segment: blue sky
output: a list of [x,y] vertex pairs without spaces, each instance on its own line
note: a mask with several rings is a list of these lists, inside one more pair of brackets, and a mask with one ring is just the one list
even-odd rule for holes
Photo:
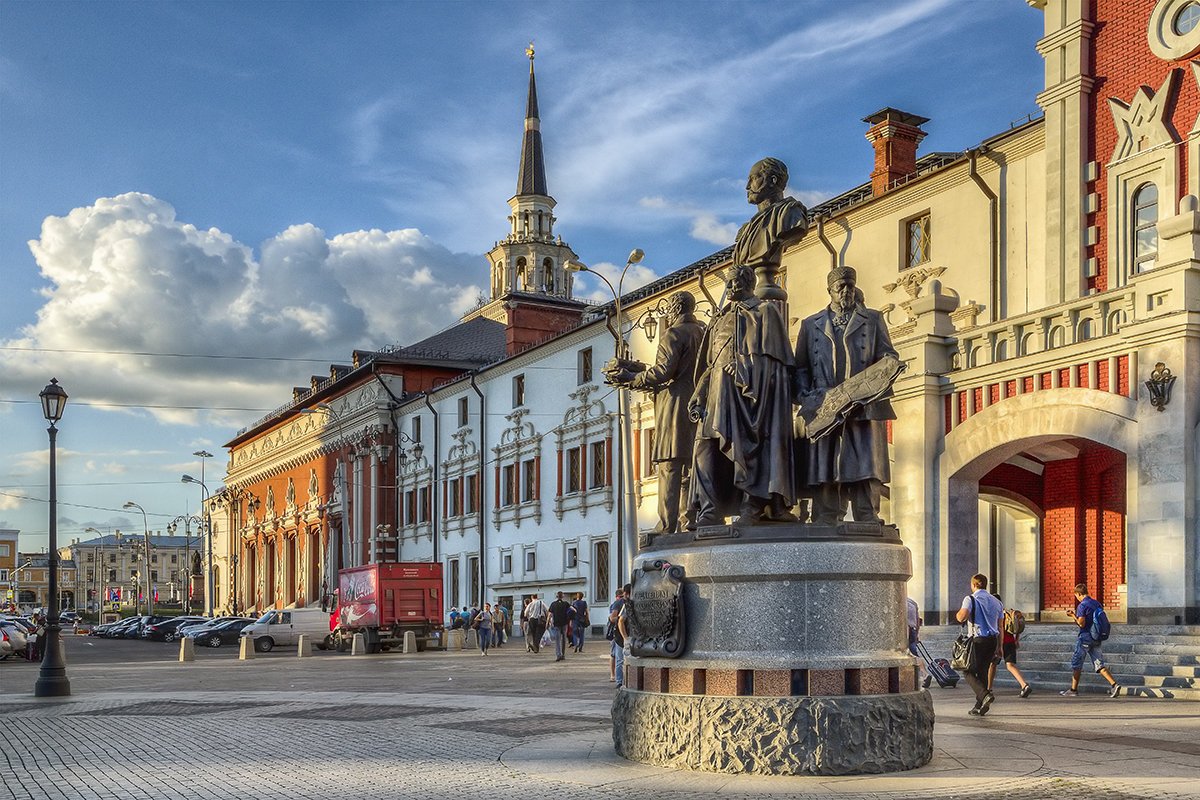
[[[59,542],[79,537],[84,528],[138,530],[142,522],[120,508],[129,499],[145,506],[152,531],[199,505],[199,489],[179,483],[180,474],[200,472],[193,450],[208,449],[207,483],[219,488],[227,439],[353,350],[415,341],[453,323],[488,284],[484,253],[507,232],[507,200],[515,190],[528,70],[526,43],[533,40],[550,192],[558,202],[556,230],[589,265],[610,268],[636,246],[648,254],[636,281],[664,275],[728,244],[749,213],[743,189],[749,165],[769,154],[790,165],[791,193],[812,205],[867,181],[873,163],[862,117],[888,105],[931,118],[920,152],[965,150],[1035,112],[1043,65],[1035,49],[1043,17],[1023,0],[796,0],[789,2],[2,2],[0,6],[0,275],[0,528],[22,529],[21,549],[40,550],[46,542],[46,433],[36,394],[55,376],[71,397],[59,429]],[[584,275],[578,293],[603,297]]]

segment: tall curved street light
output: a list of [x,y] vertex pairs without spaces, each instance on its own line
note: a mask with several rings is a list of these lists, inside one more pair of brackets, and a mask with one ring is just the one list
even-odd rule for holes
[[[616,523],[617,553],[617,571],[621,586],[625,581],[625,563],[632,559],[633,545],[636,541],[636,534],[626,542],[627,517],[633,520],[632,494],[629,490],[632,484],[631,444],[625,440],[631,431],[628,423],[629,407],[629,393],[627,389],[618,388],[618,472],[617,494],[620,499],[619,510]],[[615,314],[615,327],[606,317],[606,323],[615,340],[615,359],[629,359],[629,347],[621,330],[623,281],[630,267],[641,262],[645,255],[642,249],[633,249],[630,254],[618,280],[616,287],[602,274],[577,261],[569,260],[563,265],[567,272],[589,272],[600,278],[608,287],[614,298]]]
[[144,525],[144,550],[142,567],[142,571],[145,575],[145,592],[147,607],[147,616],[152,615],[152,599],[150,577],[150,542],[148,532],[148,524],[145,510],[138,504],[132,501],[129,501],[124,504],[123,509],[137,508],[142,513]]
[[208,519],[208,491],[204,482],[186,474],[181,477],[181,482],[201,485],[203,497],[203,523],[208,540],[207,545],[207,563],[205,593],[206,616],[213,617],[213,572],[212,531]]
[[35,688],[35,697],[70,696],[70,683],[66,673],[66,665],[62,650],[58,589],[59,555],[57,545],[56,422],[60,421],[68,396],[54,378],[40,393],[44,416],[49,422],[49,504],[48,539],[49,589],[48,621],[44,654]]
[[186,614],[191,614],[191,593],[190,538],[191,540],[190,523],[195,518],[203,526],[203,519],[198,515],[179,515],[168,524],[167,531],[173,536],[177,529],[177,525],[182,521],[185,525],[185,547],[184,570],[186,577],[181,581],[182,599],[182,605]]

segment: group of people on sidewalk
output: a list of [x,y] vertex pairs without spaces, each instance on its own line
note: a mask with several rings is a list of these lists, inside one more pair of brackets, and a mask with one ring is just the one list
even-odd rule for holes
[[486,656],[490,647],[500,647],[508,640],[510,628],[509,612],[502,603],[493,604],[485,602],[482,608],[464,606],[461,612],[452,606],[449,615],[449,629],[475,630],[476,640],[482,655]]
[[558,591],[554,600],[548,605],[536,594],[532,594],[521,612],[520,624],[525,636],[527,652],[540,653],[541,647],[554,643],[556,662],[564,660],[568,646],[576,653],[583,653],[587,630],[591,623],[588,605],[581,592],[576,592],[571,600],[567,600],[564,592]]
[[[973,716],[985,716],[996,699],[992,689],[997,665],[1002,662],[1020,685],[1019,697],[1026,698],[1034,691],[1017,666],[1017,654],[1020,635],[1024,627],[1021,613],[1013,609],[1006,610],[999,595],[987,592],[988,578],[980,572],[971,578],[971,592],[964,597],[955,619],[965,626],[967,636],[971,637],[963,677],[975,694],[975,703],[968,713]],[[1070,688],[1060,691],[1061,696],[1077,696],[1084,661],[1090,661],[1095,671],[1107,680],[1110,686],[1108,696],[1114,698],[1120,695],[1122,688],[1104,664],[1102,643],[1108,636],[1108,620],[1100,603],[1089,595],[1087,586],[1081,583],[1073,586],[1076,608],[1068,612],[1079,628],[1071,663],[1072,676]],[[909,648],[915,655],[920,621],[915,602],[909,600]],[[928,687],[931,679],[927,676],[923,684]]]

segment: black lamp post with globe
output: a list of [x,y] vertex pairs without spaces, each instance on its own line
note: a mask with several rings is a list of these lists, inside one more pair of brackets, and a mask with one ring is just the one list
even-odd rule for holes
[[56,422],[61,418],[68,396],[55,378],[40,394],[44,415],[49,422],[49,506],[48,545],[49,585],[48,615],[44,653],[39,675],[35,685],[35,697],[67,696],[71,694],[60,634],[58,579],[59,575],[59,555],[57,546],[56,435]]

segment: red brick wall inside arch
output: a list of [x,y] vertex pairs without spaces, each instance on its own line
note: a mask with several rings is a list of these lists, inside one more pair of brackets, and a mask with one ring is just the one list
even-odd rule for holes
[[1030,506],[1044,508],[1041,520],[1041,590],[1043,610],[1063,610],[1074,607],[1073,585],[1085,582],[1092,594],[1109,609],[1120,609],[1118,586],[1125,583],[1126,459],[1124,453],[1097,443],[1081,440],[1071,440],[1080,452],[1075,458],[1046,461],[1040,481],[1034,472],[1003,463],[979,481],[981,488],[999,489],[1030,501]]

